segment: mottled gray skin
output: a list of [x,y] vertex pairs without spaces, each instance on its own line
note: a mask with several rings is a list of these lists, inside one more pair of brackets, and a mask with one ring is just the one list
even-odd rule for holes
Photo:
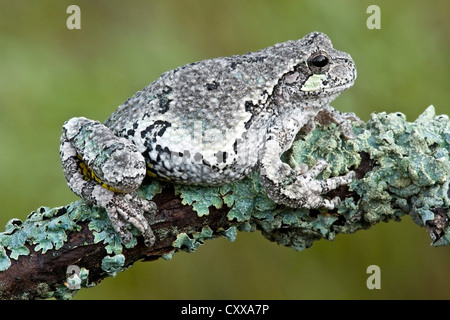
[[[254,170],[259,170],[261,181],[267,193],[275,202],[293,207],[334,209],[340,202],[338,198],[330,200],[323,198],[321,194],[352,181],[355,173],[351,172],[343,176],[322,180],[314,179],[328,164],[319,158],[316,165],[309,169],[302,165],[293,169],[279,159],[281,154],[290,148],[295,137],[302,128],[311,128],[318,113],[341,126],[345,138],[352,138],[349,121],[357,119],[353,114],[341,114],[327,104],[352,85],[356,77],[356,69],[350,56],[346,53],[335,50],[326,34],[314,32],[299,40],[281,43],[258,51],[236,56],[211,59],[189,64],[167,72],[124,103],[103,124],[83,118],[73,118],[65,123],[61,140],[61,157],[66,178],[72,190],[84,199],[107,210],[117,231],[125,242],[131,238],[126,226],[130,222],[143,233],[148,245],[152,245],[155,239],[143,213],[155,211],[153,202],[136,199],[134,191],[141,184],[145,174],[175,183],[206,186],[221,185],[241,179]],[[87,179],[80,169],[81,158],[98,179]]]

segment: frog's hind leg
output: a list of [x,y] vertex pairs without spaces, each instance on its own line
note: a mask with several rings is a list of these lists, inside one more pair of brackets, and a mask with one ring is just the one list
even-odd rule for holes
[[141,185],[146,171],[144,158],[133,144],[126,139],[117,137],[105,126],[101,123],[84,118],[72,118],[64,124],[60,147],[60,154],[63,170],[68,184],[72,191],[86,201],[106,210],[116,231],[125,243],[129,242],[132,236],[128,228],[129,223],[134,226],[143,234],[147,245],[152,245],[155,240],[152,230],[144,216],[144,212],[154,213],[157,209],[153,202],[137,198],[135,190]]

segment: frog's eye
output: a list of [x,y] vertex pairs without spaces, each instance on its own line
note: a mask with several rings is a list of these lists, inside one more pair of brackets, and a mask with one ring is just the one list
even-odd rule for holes
[[321,74],[327,71],[329,66],[330,61],[327,53],[323,51],[318,51],[314,53],[308,58],[308,65],[311,71],[315,74]]

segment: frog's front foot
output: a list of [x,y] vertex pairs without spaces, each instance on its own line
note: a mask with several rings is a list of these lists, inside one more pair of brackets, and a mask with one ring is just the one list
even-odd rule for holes
[[144,236],[144,241],[147,246],[152,246],[155,242],[155,236],[148,222],[145,217],[146,214],[150,215],[157,212],[156,204],[154,202],[138,198],[134,195],[130,194],[126,194],[114,193],[112,200],[105,205],[105,208],[113,225],[115,230],[119,235],[124,244],[130,242],[132,238],[132,234],[127,226],[132,225]]
[[273,180],[267,178],[267,176],[261,176],[261,181],[269,197],[276,202],[290,207],[310,209],[324,208],[332,210],[338,207],[341,202],[340,198],[336,197],[330,200],[323,197],[322,195],[343,185],[347,185],[355,179],[355,172],[351,171],[344,175],[321,180],[316,179],[317,175],[323,171],[327,167],[328,163],[324,159],[319,159],[315,165],[308,170],[303,169],[299,170],[291,170],[289,175],[280,176]]
[[326,168],[328,164],[325,160],[319,159],[315,165],[310,169],[302,174],[295,177],[294,181],[291,185],[287,186],[284,192],[289,196],[295,195],[293,196],[299,200],[293,200],[293,205],[296,207],[300,206],[308,209],[317,208],[325,208],[331,210],[335,209],[340,205],[341,201],[339,197],[335,197],[330,200],[322,197],[322,195],[343,185],[347,185],[355,179],[355,172],[351,171],[344,175],[330,178],[323,180],[317,180],[316,176]]

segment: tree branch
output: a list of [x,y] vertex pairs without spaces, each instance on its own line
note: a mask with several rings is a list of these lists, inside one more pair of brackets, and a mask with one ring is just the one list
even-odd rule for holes
[[293,209],[277,205],[267,198],[256,173],[241,181],[218,187],[193,187],[173,185],[156,181],[146,181],[138,196],[155,201],[159,210],[158,214],[148,218],[157,237],[154,247],[146,247],[136,229],[131,229],[135,237],[126,247],[120,241],[103,210],[78,201],[66,206],[52,209],[41,207],[24,221],[13,219],[9,221],[4,232],[0,234],[0,299],[71,298],[79,289],[96,285],[103,279],[123,270],[139,260],[169,259],[178,250],[193,251],[206,240],[219,236],[225,236],[233,242],[237,232],[259,230],[267,239],[298,250],[306,249],[319,239],[333,240],[338,233],[352,233],[361,229],[366,229],[379,222],[391,220],[399,221],[401,216],[409,214],[419,226],[426,227],[434,245],[448,245],[450,241],[449,215],[450,195],[449,187],[450,175],[449,149],[450,125],[447,116],[435,116],[433,107],[429,107],[414,123],[408,123],[402,114],[374,114],[366,124],[354,124],[355,140],[341,138],[339,129],[333,125],[318,125],[316,129],[298,139],[289,153],[282,158],[293,166],[299,163],[313,165],[318,158],[324,158],[330,164],[320,178],[344,174],[350,169],[356,170],[357,178],[351,185],[328,192],[327,197],[339,196],[343,201],[338,210],[328,211]]
[[[9,268],[0,273],[0,298],[5,299],[26,299],[45,298],[53,296],[60,298],[69,298],[74,291],[68,289],[66,272],[69,266],[76,265],[89,270],[89,284],[87,280],[83,285],[88,286],[99,283],[104,278],[112,275],[119,270],[125,269],[138,260],[154,260],[175,250],[172,244],[176,239],[178,233],[192,234],[201,231],[202,227],[207,225],[216,230],[221,227],[226,229],[230,224],[226,218],[226,207],[220,210],[212,208],[209,215],[199,218],[189,205],[183,205],[180,198],[174,194],[173,188],[168,187],[153,199],[160,210],[154,218],[155,222],[152,226],[158,241],[151,247],[145,246],[142,237],[138,237],[137,243],[129,248],[123,247],[121,253],[125,258],[125,264],[106,267],[102,264],[104,257],[109,257],[106,247],[107,243],[102,241],[96,242],[95,233],[100,234],[89,228],[90,218],[76,221],[77,210],[92,210],[94,216],[99,213],[96,209],[80,201],[61,208],[51,209],[56,212],[53,217],[45,218],[44,214],[51,211],[44,208],[39,209],[34,215],[41,213],[42,217],[32,224],[41,223],[48,224],[48,220],[53,221],[64,215],[68,215],[76,222],[79,227],[68,230],[62,247],[48,249],[45,253],[41,251],[35,252],[37,244],[31,244],[27,241],[25,245],[30,254],[20,256],[16,259],[10,259],[11,263]],[[108,226],[105,230],[110,238],[105,240],[115,242],[112,250],[117,252],[120,240]],[[107,218],[102,214],[101,218],[107,222]],[[11,251],[6,250],[6,251],[11,258]],[[20,227],[28,224],[26,220]],[[34,238],[30,233],[28,240]]]

